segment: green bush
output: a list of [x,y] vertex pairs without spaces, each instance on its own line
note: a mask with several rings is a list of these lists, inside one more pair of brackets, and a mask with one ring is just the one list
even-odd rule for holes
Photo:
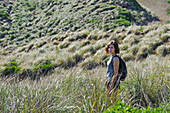
[[169,111],[162,109],[164,108],[161,108],[157,107],[159,108],[147,107],[143,109],[138,109],[134,107],[134,108],[129,105],[127,105],[121,102],[116,102],[114,106],[110,108],[109,108],[103,112],[106,113],[118,113],[116,112],[125,113],[163,113],[164,112],[165,113]]
[[131,24],[131,22],[125,19],[117,19],[115,20],[115,24],[116,24],[120,26],[130,26]]
[[4,70],[3,69],[3,73],[5,76],[8,75],[16,73],[20,73],[21,67],[18,67],[18,65],[16,61],[13,61],[8,64],[6,64],[6,66]]
[[36,68],[35,66],[33,70],[35,71],[39,69],[43,70],[47,70],[52,68],[52,65],[50,64],[45,64],[41,65],[37,65]]
[[167,23],[165,24],[170,24],[170,20],[169,20],[165,22]]
[[43,75],[44,76],[48,74],[48,72],[51,72],[53,68],[51,62],[52,61],[46,60],[40,63],[41,64],[35,65],[35,67],[33,69],[34,74],[30,76],[32,79],[35,79]]

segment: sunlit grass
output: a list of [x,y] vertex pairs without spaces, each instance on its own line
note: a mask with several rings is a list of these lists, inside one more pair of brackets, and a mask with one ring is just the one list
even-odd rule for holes
[[[98,67],[92,70],[84,70],[78,67],[69,70],[67,70],[60,68],[56,68],[55,72],[50,76],[42,77],[38,82],[27,79],[17,83],[10,81],[4,82],[6,81],[0,81],[0,111],[3,112],[104,112],[105,110],[113,105],[112,101],[107,103],[106,87],[104,85],[106,78],[106,67]],[[147,106],[156,107],[160,107],[163,109],[168,109],[169,103],[168,104],[170,91],[169,88],[169,83],[170,65],[168,58],[160,58],[153,56],[151,56],[142,62],[127,62],[128,72],[128,76],[125,81],[121,82],[121,87],[118,94],[118,100],[127,105],[131,104],[132,107],[143,108]]]

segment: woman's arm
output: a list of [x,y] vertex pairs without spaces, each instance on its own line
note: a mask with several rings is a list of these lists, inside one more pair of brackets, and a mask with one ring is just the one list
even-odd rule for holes
[[112,79],[113,85],[115,83],[118,75],[119,65],[119,58],[118,57],[114,57],[113,60],[114,74]]

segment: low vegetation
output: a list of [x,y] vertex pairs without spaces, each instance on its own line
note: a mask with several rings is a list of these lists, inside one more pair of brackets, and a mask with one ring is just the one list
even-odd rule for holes
[[[86,1],[82,0],[46,0],[42,1],[30,0],[15,0],[7,1],[0,1],[0,98],[0,112],[107,112],[114,112],[118,111],[127,112],[167,112],[169,108],[169,76],[170,64],[169,60],[170,48],[170,25],[168,20],[167,24],[155,23],[160,20],[149,11],[140,6],[136,0],[107,0],[90,0]],[[116,103],[113,103],[107,99],[106,90],[104,83],[106,79],[106,64],[110,56],[105,53],[105,46],[110,40],[114,40],[118,41],[121,51],[119,55],[126,61],[128,69],[128,78],[123,82],[121,82],[121,87],[118,93],[119,97]],[[167,14],[169,13],[167,8]]]
[[132,112],[138,111],[139,112],[149,112],[151,111],[156,112],[167,112],[169,108],[169,75],[170,74],[168,57],[164,58],[160,58],[156,56],[149,56],[145,61],[141,62],[127,62],[128,71],[128,75],[125,81],[121,82],[121,86],[118,92],[118,98],[117,102],[113,104],[112,101],[107,100],[106,89],[104,85],[106,78],[106,67],[98,67],[92,70],[85,70],[79,67],[68,70],[62,69],[63,68],[56,69],[53,75],[40,78],[38,82],[27,79],[23,80],[19,82],[14,82],[15,79],[7,79],[7,81],[1,81],[0,86],[0,111],[3,112],[104,112],[108,113],[113,111]]

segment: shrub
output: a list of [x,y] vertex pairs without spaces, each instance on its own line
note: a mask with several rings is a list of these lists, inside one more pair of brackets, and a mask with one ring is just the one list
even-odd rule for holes
[[170,24],[170,20],[168,20],[167,19],[166,24]]
[[20,73],[21,67],[18,67],[18,65],[16,61],[12,61],[8,64],[6,64],[5,68],[2,73],[4,74],[2,75],[6,75],[4,76],[16,73]]
[[134,107],[132,107],[129,105],[127,105],[123,103],[118,101],[119,102],[116,102],[114,106],[110,108],[109,108],[103,112],[106,113],[115,113],[116,112],[127,113],[125,112],[130,113],[151,113],[149,112],[156,113],[160,113],[167,112],[169,111],[162,109],[164,108],[158,108],[160,107],[156,108],[150,107],[146,107],[142,109],[138,109]]
[[39,64],[35,65],[34,69],[33,67],[33,72],[34,74],[30,76],[32,78],[30,79],[35,79],[41,77],[39,76],[44,76],[48,74],[48,72],[51,72],[53,68],[50,60],[44,60],[46,61],[41,61]]
[[115,24],[116,24],[120,26],[130,26],[131,24],[131,22],[125,19],[117,19],[115,20]]

